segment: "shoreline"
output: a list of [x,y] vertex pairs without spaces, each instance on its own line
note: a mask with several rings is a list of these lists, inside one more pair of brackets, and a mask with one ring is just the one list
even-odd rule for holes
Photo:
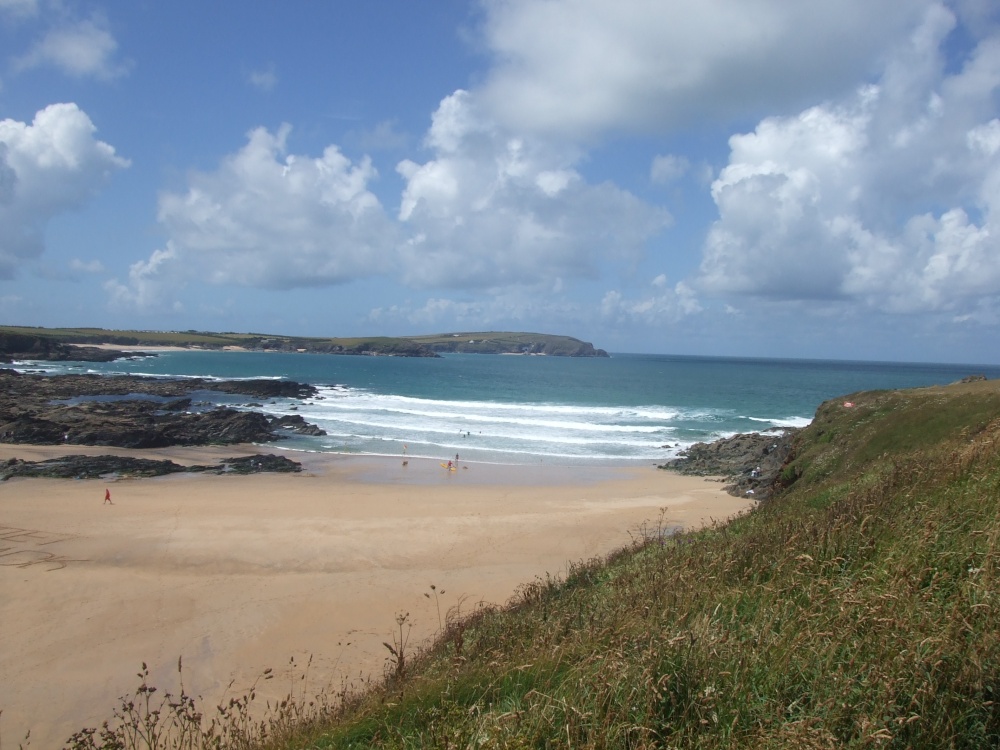
[[218,348],[191,346],[151,345],[153,346],[102,344],[86,344],[68,343],[72,347],[96,349],[108,351],[137,352],[148,352],[152,353],[161,352],[206,351],[216,352],[231,351],[238,351],[243,352],[252,351],[245,347],[232,345]]
[[[213,706],[233,680],[233,692],[245,689],[268,667],[287,672],[290,657],[303,667],[312,656],[309,684],[336,689],[382,673],[397,614],[408,612],[413,646],[433,636],[450,607],[469,614],[480,602],[504,605],[521,584],[546,575],[564,576],[569,564],[605,555],[626,545],[642,526],[694,527],[743,513],[755,503],[726,494],[719,482],[652,469],[531,467],[530,476],[514,477],[509,468],[468,463],[470,468],[448,473],[432,462],[331,455],[296,455],[304,471],[291,475],[214,476],[187,474],[110,482],[64,479],[12,479],[0,484],[0,616],[5,624],[5,649],[0,655],[2,731],[8,742],[19,741],[28,729],[39,747],[62,741],[72,732],[108,719],[120,696],[134,691],[138,666],[150,664],[150,685],[176,692],[178,657],[183,658],[185,689]],[[259,445],[129,451],[98,446],[32,446],[0,444],[0,458],[52,457],[70,452],[158,455],[183,464],[262,451]],[[276,698],[288,691],[287,679],[268,683]],[[101,505],[106,486],[115,505]]]

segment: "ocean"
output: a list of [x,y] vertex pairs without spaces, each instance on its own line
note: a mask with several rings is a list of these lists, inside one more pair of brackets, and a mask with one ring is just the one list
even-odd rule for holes
[[20,371],[118,373],[171,377],[248,378],[282,378],[316,385],[320,394],[305,400],[276,399],[261,403],[207,391],[196,395],[202,409],[221,404],[278,415],[297,414],[329,433],[322,437],[289,435],[273,445],[291,451],[317,451],[359,455],[406,456],[518,465],[530,464],[624,466],[663,462],[696,442],[709,441],[743,432],[765,432],[808,425],[821,402],[859,391],[946,384],[975,373],[1000,378],[1000,366],[889,363],[618,354],[603,358],[454,354],[435,359],[250,352],[220,352],[188,350],[102,364],[22,362],[15,365]]

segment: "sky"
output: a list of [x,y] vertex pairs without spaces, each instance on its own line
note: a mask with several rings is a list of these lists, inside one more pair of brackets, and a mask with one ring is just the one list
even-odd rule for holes
[[612,352],[1000,364],[1000,2],[993,0],[500,0],[216,2],[185,0],[0,0],[0,323],[21,325],[250,332],[312,336],[405,335],[457,331],[516,330],[571,335]]

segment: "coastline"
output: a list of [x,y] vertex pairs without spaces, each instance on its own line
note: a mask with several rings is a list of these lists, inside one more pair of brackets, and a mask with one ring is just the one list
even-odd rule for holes
[[80,344],[70,343],[69,346],[80,348],[88,348],[109,351],[120,351],[128,353],[141,352],[155,353],[160,352],[199,351],[238,351],[242,352],[251,351],[245,347],[233,345],[217,348],[212,348],[196,346],[179,346],[157,345],[148,346],[134,345],[99,344]]
[[[241,691],[268,667],[287,672],[289,658],[309,667],[309,690],[360,682],[364,675],[381,676],[398,613],[408,612],[413,646],[433,636],[446,612],[457,604],[467,614],[480,602],[503,604],[521,584],[546,575],[564,575],[569,564],[620,549],[641,526],[693,527],[734,516],[754,504],[726,494],[719,482],[648,469],[602,469],[591,472],[556,466],[521,468],[474,464],[450,473],[432,461],[391,459],[295,453],[304,470],[298,475],[209,476],[188,474],[104,483],[91,480],[13,479],[0,485],[0,616],[5,624],[5,650],[0,654],[2,730],[7,742],[19,741],[28,728],[39,747],[64,740],[71,732],[109,718],[119,696],[133,691],[140,663],[150,664],[150,684],[175,692],[177,659],[183,657],[185,690],[215,705],[233,680],[233,691]],[[0,457],[36,460],[72,452],[133,454],[190,463],[262,451],[259,445],[126,451],[101,447],[0,445]],[[289,691],[288,680],[267,683],[275,698]],[[101,505],[106,485],[115,505]]]

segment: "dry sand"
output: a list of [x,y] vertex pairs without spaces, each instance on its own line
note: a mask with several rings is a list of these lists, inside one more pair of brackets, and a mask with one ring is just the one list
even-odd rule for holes
[[[59,747],[72,731],[108,720],[118,697],[134,690],[142,661],[149,665],[152,685],[175,691],[177,659],[183,656],[185,688],[213,704],[226,693],[237,694],[270,666],[281,676],[276,689],[287,692],[290,659],[303,666],[311,657],[309,689],[357,682],[362,675],[382,675],[398,613],[409,612],[413,644],[434,634],[449,607],[469,612],[480,602],[505,603],[521,584],[549,574],[563,576],[569,563],[603,555],[628,543],[642,524],[692,527],[743,512],[750,504],[722,492],[720,483],[645,468],[632,470],[496,467],[468,463],[449,473],[435,461],[355,458],[295,454],[307,469],[298,475],[217,476],[187,475],[120,481],[17,479],[0,484],[0,743],[15,745],[30,727],[32,747]],[[228,448],[132,452],[191,464],[241,454],[241,450]],[[0,445],[0,456],[36,460],[68,451],[63,449]],[[74,447],[72,452],[107,453],[108,449]],[[107,486],[114,505],[102,505]]]

